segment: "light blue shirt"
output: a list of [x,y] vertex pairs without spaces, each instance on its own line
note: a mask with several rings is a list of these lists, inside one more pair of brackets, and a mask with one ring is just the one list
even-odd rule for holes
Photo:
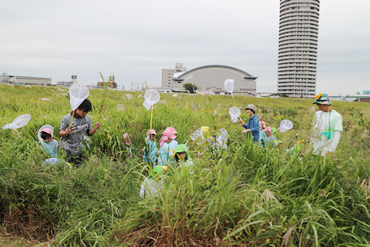
[[149,162],[153,163],[155,162],[157,158],[155,157],[158,149],[157,150],[156,142],[154,141],[148,141],[148,142],[144,151],[143,162]]
[[58,147],[58,143],[57,141],[53,139],[53,140],[47,143],[43,141],[42,140],[41,144],[45,152],[51,155],[51,158],[56,158],[58,157],[57,153]]
[[173,158],[173,150],[175,150],[178,145],[178,143],[176,140],[172,140],[170,143],[166,143],[166,141],[160,149],[160,154],[158,160],[158,165],[165,165],[165,163],[170,162]]

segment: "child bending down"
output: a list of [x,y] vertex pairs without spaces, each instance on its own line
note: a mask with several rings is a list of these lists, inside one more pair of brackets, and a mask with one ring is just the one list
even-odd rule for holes
[[[161,191],[163,186],[163,182],[161,180],[157,182],[157,181],[154,180],[152,176],[149,175],[147,178],[145,178],[141,186],[140,193],[140,197],[150,196],[157,197],[158,197]],[[167,166],[164,166],[156,165],[153,170],[156,174],[160,175],[162,173],[167,170]]]

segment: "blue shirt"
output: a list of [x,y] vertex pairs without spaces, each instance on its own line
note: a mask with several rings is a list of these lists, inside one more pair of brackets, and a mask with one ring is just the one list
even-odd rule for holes
[[51,158],[57,158],[58,154],[57,156],[58,142],[55,140],[53,140],[47,143],[43,141],[41,142],[42,148],[43,146],[44,151],[50,155],[51,155]]
[[259,120],[258,116],[254,115],[253,117],[248,120],[248,124],[244,124],[243,127],[247,129],[250,129],[250,132],[247,132],[247,137],[249,138],[252,133],[253,138],[253,142],[258,142],[259,140],[259,131],[260,129],[259,124]]
[[155,157],[157,150],[156,142],[154,141],[148,141],[148,142],[144,151],[143,162],[149,162],[153,163],[155,162],[157,158]]
[[266,137],[265,132],[262,130],[260,130],[259,133],[259,144],[260,144],[264,147],[265,147],[265,143]]
[[168,162],[173,159],[173,150],[176,150],[177,145],[178,147],[178,143],[176,140],[172,140],[170,143],[166,143],[166,141],[160,149],[160,154],[158,160],[158,165],[167,165],[164,163]]

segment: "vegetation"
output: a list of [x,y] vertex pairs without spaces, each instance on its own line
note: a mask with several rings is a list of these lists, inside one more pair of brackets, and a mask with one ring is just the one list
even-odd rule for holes
[[[184,144],[198,127],[206,125],[215,133],[220,127],[229,131],[228,149],[215,154],[204,150],[203,158],[197,157],[198,145],[189,141],[188,146],[196,166],[192,175],[172,164],[160,179],[154,175],[152,169],[142,162],[145,135],[149,127],[151,113],[142,106],[142,93],[132,93],[116,91],[91,90],[89,98],[93,104],[93,111],[89,113],[94,123],[100,121],[103,125],[92,138],[89,149],[84,149],[85,162],[82,168],[46,167],[40,164],[48,157],[40,148],[35,137],[38,129],[45,124],[51,124],[54,128],[54,136],[59,139],[58,130],[62,117],[70,111],[67,90],[49,87],[0,86],[0,126],[10,123],[18,115],[27,113],[33,116],[28,125],[15,132],[0,129],[0,221],[5,232],[39,241],[51,241],[52,245],[69,246],[272,246],[368,246],[370,242],[370,151],[370,107],[368,103],[334,102],[334,108],[342,114],[344,131],[336,154],[332,158],[313,155],[311,151],[293,156],[286,151],[297,134],[308,142],[312,119],[315,110],[310,99],[283,99],[234,97],[238,108],[251,103],[258,107],[257,115],[270,126],[277,127],[282,119],[293,120],[294,128],[286,133],[277,133],[284,145],[279,149],[262,149],[253,144],[242,135],[240,125],[231,123],[227,110],[234,104],[230,96],[180,95],[176,97],[162,93],[160,102],[154,110],[153,127],[158,132],[157,143],[162,131],[171,125],[179,132],[177,141]],[[160,198],[139,198],[140,184],[148,174],[163,181],[164,187]],[[122,143],[125,131],[132,135],[132,156]],[[242,111],[242,118],[247,122],[247,115]],[[40,101],[46,97],[51,101]]]
[[199,89],[198,88],[195,84],[187,83],[182,86],[186,89],[185,90],[190,92],[191,93],[195,93],[195,90]]

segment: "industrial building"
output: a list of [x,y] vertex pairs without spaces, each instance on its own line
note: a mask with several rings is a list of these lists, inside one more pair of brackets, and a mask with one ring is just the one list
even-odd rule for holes
[[34,85],[51,86],[51,78],[34,77],[22,76],[9,75],[5,73],[2,73],[4,74],[0,76],[0,83],[11,83],[23,85]]

